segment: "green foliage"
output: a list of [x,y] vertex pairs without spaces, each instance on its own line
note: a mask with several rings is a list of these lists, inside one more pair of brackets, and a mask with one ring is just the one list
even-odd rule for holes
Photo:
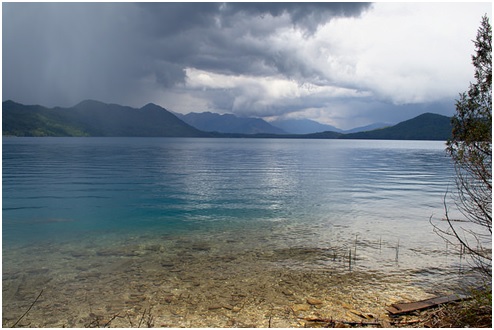
[[455,161],[467,163],[474,160],[482,161],[491,156],[492,132],[492,49],[491,43],[492,37],[492,30],[487,16],[484,16],[475,41],[476,50],[476,54],[472,56],[472,62],[475,68],[475,76],[476,82],[470,84],[469,90],[460,94],[460,98],[456,104],[456,115],[452,118],[453,132],[453,136],[448,142],[448,150]]
[[22,136],[88,136],[84,130],[69,123],[64,122],[56,112],[39,106],[24,106],[11,101],[3,102],[2,116],[3,126],[3,135]]
[[492,242],[492,54],[492,31],[488,17],[484,15],[475,41],[476,53],[472,57],[472,62],[475,68],[475,82],[470,84],[468,91],[460,94],[460,97],[456,104],[456,113],[452,120],[453,129],[451,138],[447,144],[447,150],[455,162],[457,191],[453,196],[457,208],[474,227],[467,230],[457,228],[449,221],[451,236],[456,238],[466,249],[473,258],[477,268],[481,270],[488,276],[492,273],[491,265],[492,251],[488,242]]

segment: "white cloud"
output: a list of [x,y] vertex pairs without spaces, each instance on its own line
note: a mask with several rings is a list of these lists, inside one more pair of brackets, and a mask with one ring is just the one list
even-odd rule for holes
[[[316,85],[308,82],[303,83],[281,76],[272,76],[262,77],[243,75],[232,75],[220,74],[192,68],[186,68],[186,82],[185,87],[203,92],[210,90],[229,90],[232,97],[232,112],[245,115],[269,116],[284,113],[290,107],[295,111],[299,111],[313,106],[312,104],[316,101],[320,106],[324,106],[325,102],[335,98],[339,99],[343,98],[367,97],[369,94],[350,89],[340,87]],[[215,92],[210,95],[214,96]]]
[[372,91],[377,98],[393,102],[397,104],[428,102],[454,97],[472,78],[470,55],[473,51],[473,45],[471,41],[475,36],[482,14],[482,8],[487,8],[486,4],[462,3],[376,3],[371,11],[365,12],[360,18],[339,18],[331,21],[319,30],[316,38],[324,49],[327,57],[325,69],[323,62],[319,62],[328,79],[360,89]]

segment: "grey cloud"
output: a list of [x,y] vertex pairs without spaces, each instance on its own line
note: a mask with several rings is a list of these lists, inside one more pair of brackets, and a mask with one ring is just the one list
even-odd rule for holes
[[185,83],[185,78],[186,76],[184,68],[180,65],[172,63],[166,62],[162,62],[160,68],[158,63],[155,68],[155,75],[157,83],[164,87],[171,87],[179,83]]
[[228,14],[240,12],[256,15],[269,15],[276,17],[285,14],[289,15],[292,23],[296,25],[304,28],[310,31],[314,31],[320,23],[325,22],[334,17],[347,16],[357,16],[369,7],[371,3],[343,2],[318,2],[314,3],[304,2],[290,2],[286,3],[278,2],[271,3],[257,2],[251,2],[249,3],[226,3],[224,12]]
[[[242,14],[246,17],[258,16],[263,18],[267,15],[277,17],[286,14],[290,17],[291,22],[298,26],[312,30],[319,24],[327,21],[334,17],[347,16],[356,16],[370,7],[370,3],[344,2],[318,2],[314,3],[302,2],[272,2],[246,2],[212,3],[200,2],[198,3],[139,3],[138,7],[142,10],[146,28],[157,36],[164,36],[182,32],[194,28],[215,26],[217,22],[227,26],[235,25]],[[252,26],[252,31],[255,31],[255,26]]]
[[368,4],[343,3],[107,3],[4,3],[3,8],[4,97],[29,102],[43,103],[47,105],[71,105],[78,102],[83,98],[98,98],[105,101],[133,104],[131,96],[142,89],[139,82],[154,80],[157,88],[166,89],[185,82],[185,67],[194,67],[216,72],[236,74],[267,75],[276,73],[289,75],[306,74],[302,65],[291,60],[290,55],[271,48],[269,44],[264,43],[265,37],[288,23],[280,17],[285,14],[290,18],[291,23],[309,30],[318,24],[339,15],[355,15],[367,8]]
[[[48,105],[71,105],[87,97],[96,98],[100,97],[104,100],[115,99],[120,95],[127,93],[139,71],[135,64],[141,60],[132,23],[134,18],[129,6],[121,6],[116,10],[111,4],[73,3],[11,3],[3,5],[3,15],[4,93],[21,101],[27,97]],[[23,86],[20,90],[17,85]]]
[[219,10],[219,4],[202,2],[198,3],[183,3],[178,2],[174,3],[136,3],[142,17],[141,23],[145,32],[159,39],[170,35],[179,34],[191,29],[210,26],[214,23],[215,15],[217,15]]
[[[145,12],[143,21],[149,26],[153,26],[156,40],[156,50],[161,52],[160,56],[168,61],[178,61],[183,64],[217,72],[240,74],[253,71],[259,74],[270,74],[274,71],[284,74],[297,69],[300,63],[285,63],[291,59],[289,54],[280,54],[279,50],[273,51],[267,42],[261,42],[285,25],[285,21],[276,19],[283,14],[287,14],[295,25],[312,30],[319,24],[337,16],[357,15],[368,7],[369,3],[201,3],[192,3],[166,4],[148,3],[140,6]],[[259,72],[262,63],[263,72]]]

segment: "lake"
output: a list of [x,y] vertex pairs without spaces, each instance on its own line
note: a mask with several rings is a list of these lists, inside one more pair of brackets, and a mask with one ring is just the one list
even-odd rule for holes
[[[444,195],[454,187],[454,166],[445,151],[445,143],[438,141],[391,141],[343,140],[152,138],[7,138],[3,137],[3,326],[11,325],[43,290],[38,310],[31,311],[22,321],[31,326],[89,326],[105,320],[124,327],[136,326],[146,309],[160,311],[153,321],[155,326],[212,326],[267,325],[265,315],[256,310],[264,306],[290,306],[311,293],[326,302],[327,312],[338,313],[335,304],[342,299],[321,290],[321,286],[336,281],[332,288],[350,299],[365,301],[381,311],[390,301],[423,296],[448,290],[462,279],[458,274],[463,264],[455,247],[449,246],[434,232],[430,220],[439,224],[444,216]],[[270,322],[279,321],[279,326],[294,326],[279,308],[280,313],[271,315]],[[360,293],[347,293],[358,288]]]

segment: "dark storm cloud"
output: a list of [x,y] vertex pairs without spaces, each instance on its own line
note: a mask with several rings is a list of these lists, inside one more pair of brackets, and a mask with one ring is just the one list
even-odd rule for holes
[[[140,8],[146,12],[145,20],[149,29],[159,36],[172,34],[199,27],[209,27],[214,24],[220,22],[227,26],[235,25],[240,15],[248,17],[256,16],[263,17],[267,15],[277,17],[285,14],[289,15],[291,22],[306,29],[313,30],[321,23],[326,22],[334,17],[358,15],[370,6],[370,3],[341,3],[331,2],[305,3],[285,3],[281,2],[269,3],[262,2],[232,3],[209,3],[201,2],[199,3],[147,3],[139,4]],[[253,32],[256,27],[252,26]]]
[[137,3],[136,5],[142,14],[141,21],[145,32],[150,34],[151,37],[161,38],[176,34],[182,33],[188,30],[200,27],[207,27],[214,23],[214,17],[218,14],[219,8],[219,4],[202,2],[198,3]]
[[3,3],[3,89],[4,97],[51,105],[70,105],[84,98],[99,98],[103,100],[117,100],[119,95],[127,93],[135,87],[135,80],[142,76],[143,71],[152,69],[143,64],[142,54],[139,50],[143,45],[135,28],[137,24],[130,4],[122,4],[116,10],[112,4],[81,3]]
[[257,2],[251,2],[247,3],[227,3],[225,6],[225,14],[234,14],[239,12],[243,12],[252,15],[269,15],[276,17],[285,14],[289,15],[292,23],[296,25],[304,28],[310,31],[314,31],[320,23],[326,22],[333,17],[348,16],[356,16],[369,7],[371,3],[344,2],[340,3],[334,2],[321,2],[313,3],[305,2],[301,3],[295,2],[284,3],[278,2],[273,3]]
[[[278,50],[272,50],[264,39],[286,25],[286,21],[278,18],[283,15],[287,15],[291,24],[306,31],[313,31],[320,24],[326,22],[335,17],[357,15],[368,7],[369,3],[252,3],[153,3],[139,4],[146,33],[149,32],[148,37],[155,39],[154,43],[156,56],[171,62],[225,73],[244,74],[248,72],[252,74],[271,74],[275,71],[284,74],[297,69],[300,63],[287,63],[290,55]],[[182,83],[181,74],[178,81]]]
[[[296,63],[289,63],[286,54],[274,50],[256,38],[276,32],[286,21],[280,17],[286,15],[291,24],[312,32],[318,24],[339,15],[355,15],[366,8],[368,4],[342,3],[202,3],[4,3],[3,8],[4,98],[12,98],[20,101],[53,105],[69,105],[85,98],[94,98],[106,101],[134,104],[145,101],[152,89],[170,88],[185,81],[185,67],[194,67],[226,73],[241,74],[271,74],[276,72],[283,74],[298,70]],[[252,18],[263,20],[262,24],[253,23]]]

